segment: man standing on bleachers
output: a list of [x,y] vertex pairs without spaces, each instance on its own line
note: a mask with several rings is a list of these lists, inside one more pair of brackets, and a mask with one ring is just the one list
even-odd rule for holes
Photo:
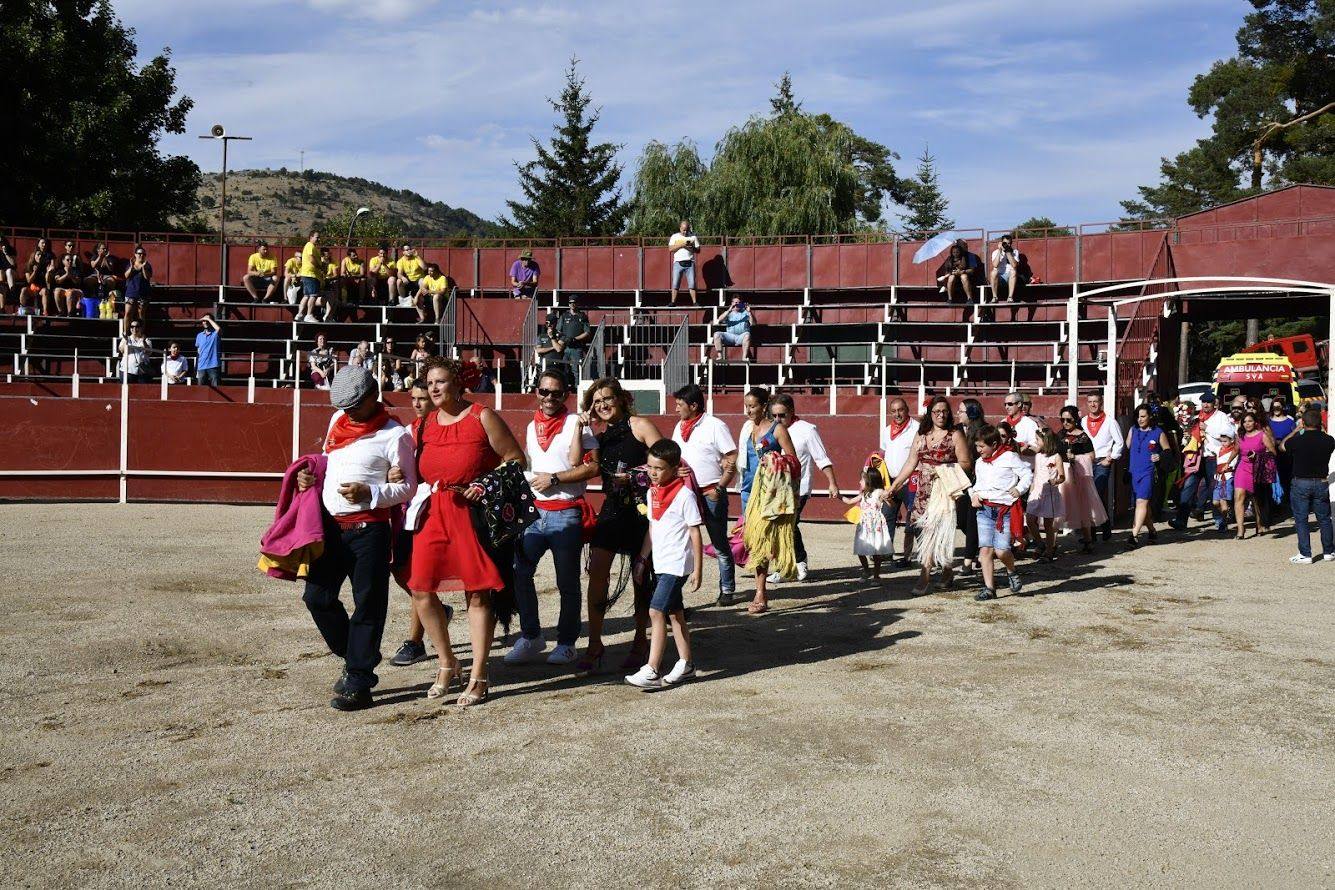
[[585,352],[592,337],[592,330],[588,316],[579,306],[580,295],[572,293],[568,297],[568,306],[565,310],[555,309],[548,315],[548,328],[552,331],[560,359],[568,366],[571,381],[576,384],[579,380]]
[[686,279],[692,305],[697,304],[696,273],[696,257],[701,248],[698,237],[692,232],[689,220],[681,220],[679,230],[670,237],[668,246],[673,259],[670,304],[675,305],[678,295],[679,286],[682,278]]
[[212,314],[206,314],[201,320],[202,329],[196,336],[195,343],[197,351],[196,369],[198,382],[203,385],[216,387],[220,385],[220,335],[221,329]]

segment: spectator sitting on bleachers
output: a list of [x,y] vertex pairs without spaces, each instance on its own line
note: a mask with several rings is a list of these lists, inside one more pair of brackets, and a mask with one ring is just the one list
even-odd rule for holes
[[421,280],[419,292],[415,302],[419,323],[425,323],[428,319],[426,312],[426,303],[430,301],[435,320],[439,323],[445,301],[447,300],[453,284],[452,280],[441,272],[439,265],[435,263],[428,263],[426,275]]
[[725,330],[714,334],[713,341],[713,359],[726,358],[725,346],[741,346],[743,361],[750,362],[751,336],[751,329],[754,324],[754,316],[749,306],[740,295],[734,295],[723,319]]
[[370,370],[371,362],[371,348],[368,340],[361,340],[354,349],[350,350],[348,355],[347,366],[358,367],[364,367]]
[[341,277],[338,264],[333,260],[332,256],[327,248],[321,248],[321,264],[324,271],[324,278],[322,284],[322,302],[325,308],[322,317],[324,321],[341,321],[342,305]]
[[695,259],[700,250],[699,240],[692,231],[688,220],[681,220],[678,231],[670,237],[668,247],[673,260],[671,286],[670,305],[676,303],[681,279],[685,276],[692,305],[696,305],[697,299]]
[[299,252],[289,257],[285,262],[283,268],[284,275],[283,280],[283,295],[286,302],[292,305],[300,303],[302,295],[300,275],[301,263],[301,256]]
[[83,277],[77,254],[67,252],[62,256],[51,280],[56,310],[59,315],[68,316],[80,315],[80,303],[83,297],[82,283]]
[[534,261],[531,250],[524,250],[516,261],[512,264],[509,275],[513,298],[535,298],[540,279],[540,266]]
[[335,350],[328,345],[326,335],[322,332],[316,335],[315,345],[308,353],[308,362],[311,383],[318,389],[327,390],[337,368],[337,355]]
[[0,234],[0,311],[3,311],[9,299],[11,293],[16,290],[17,252],[7,236]]
[[312,230],[309,234],[307,243],[302,248],[299,272],[302,286],[302,294],[296,315],[296,321],[316,322],[315,312],[321,303],[320,298],[325,268],[318,243],[320,235],[319,230]]
[[130,321],[127,327],[127,332],[120,340],[118,350],[121,357],[120,370],[125,380],[130,383],[151,383],[150,361],[152,346],[151,341],[143,333],[142,321]]
[[[92,298],[99,303],[109,299],[114,300],[119,294],[119,281],[114,260],[105,243],[98,243],[95,248],[84,283],[85,299]],[[85,315],[88,316],[87,308],[85,304]]]
[[342,287],[343,301],[347,303],[358,304],[364,301],[364,287],[366,280],[365,265],[356,248],[349,247],[346,255],[340,265],[340,276],[342,280]]
[[201,323],[202,330],[196,335],[195,342],[197,352],[196,367],[196,375],[199,384],[216,387],[220,385],[221,358],[220,341],[221,328],[211,313],[202,316]]
[[169,384],[187,384],[190,373],[190,366],[189,359],[181,354],[179,342],[172,341],[163,360],[162,367],[162,375]]
[[[269,302],[274,296],[278,287],[277,269],[278,260],[270,254],[268,244],[262,241],[258,243],[256,251],[248,257],[247,270],[241,282],[254,302]],[[259,289],[265,288],[262,298]]]
[[427,379],[422,374],[422,367],[431,356],[431,341],[427,339],[426,334],[417,334],[417,341],[413,346],[413,351],[408,354],[408,364],[403,379],[403,389],[412,389],[414,382]]
[[46,238],[39,238],[24,270],[24,280],[20,295],[20,315],[50,313],[50,294],[47,283],[47,278],[55,261]]
[[1027,260],[1022,252],[1013,244],[1011,236],[1007,234],[1002,236],[1000,244],[991,256],[991,266],[990,281],[996,302],[1016,299],[1020,289],[1029,282],[1032,276]]
[[401,391],[404,387],[403,358],[397,355],[395,340],[391,337],[385,337],[378,348],[378,354],[376,358],[376,372],[381,389],[389,391]]
[[147,314],[146,309],[152,286],[153,270],[151,263],[147,261],[146,252],[142,245],[136,245],[133,257],[125,273],[125,318],[129,320],[146,320]]
[[[416,307],[418,294],[422,279],[426,274],[426,265],[410,244],[404,244],[396,264],[398,303],[401,307]],[[419,320],[422,313],[419,307]]]
[[967,244],[962,238],[951,245],[945,260],[937,270],[936,279],[942,293],[946,295],[948,301],[955,302],[957,292],[964,303],[973,303],[975,298],[975,289],[983,284],[983,272],[981,262],[977,256],[969,251]]
[[370,258],[368,265],[368,300],[373,303],[382,303],[392,306],[397,304],[397,271],[392,249],[386,244],[380,244],[376,256]]

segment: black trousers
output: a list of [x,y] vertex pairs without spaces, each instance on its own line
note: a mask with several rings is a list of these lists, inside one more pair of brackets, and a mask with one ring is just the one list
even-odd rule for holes
[[801,529],[801,518],[803,510],[810,496],[806,495],[799,498],[798,501],[794,532],[795,560],[798,563],[807,563],[807,552],[805,547]]
[[[344,530],[335,525],[326,527],[324,554],[314,563],[307,578],[303,599],[315,623],[331,652],[344,659],[349,679],[348,686],[353,690],[370,690],[379,681],[373,670],[381,659],[381,643],[386,618],[390,572],[390,529],[388,523],[373,523],[363,527]],[[351,580],[354,609],[350,617],[338,595],[345,579]]]

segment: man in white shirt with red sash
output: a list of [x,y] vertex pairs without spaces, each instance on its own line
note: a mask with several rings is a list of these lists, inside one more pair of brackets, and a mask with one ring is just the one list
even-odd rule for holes
[[1100,529],[1104,542],[1110,540],[1112,524],[1112,510],[1110,504],[1110,485],[1113,478],[1113,467],[1124,451],[1125,441],[1123,433],[1115,418],[1110,418],[1104,411],[1103,397],[1093,393],[1087,399],[1088,413],[1081,419],[1081,426],[1093,442],[1093,478],[1096,490],[1103,502],[1109,518]]
[[674,428],[671,437],[681,448],[683,470],[689,466],[704,497],[704,525],[717,555],[720,591],[717,605],[732,605],[735,600],[735,571],[728,531],[728,487],[735,473],[737,458],[736,440],[722,420],[704,413],[705,400],[702,390],[694,384],[688,384],[674,393],[676,411],[680,419]]
[[538,408],[526,431],[526,448],[538,520],[527,528],[515,546],[515,598],[522,634],[504,660],[508,665],[536,661],[546,649],[539,614],[534,577],[538,563],[549,549],[552,554],[560,600],[556,646],[546,660],[550,665],[568,665],[577,659],[575,647],[580,635],[582,595],[580,559],[583,547],[582,517],[587,480],[599,474],[597,440],[566,407],[568,392],[564,373],[555,369],[543,372],[538,382]]
[[[364,368],[346,367],[337,373],[330,388],[330,401],[338,410],[333,417],[323,446],[328,459],[320,497],[327,515],[324,552],[312,565],[302,598],[331,652],[344,659],[345,670],[335,685],[331,707],[347,711],[370,707],[387,610],[391,547],[390,508],[409,500],[418,482],[414,445],[409,430],[388,414],[381,402],[374,376]],[[350,617],[338,595],[345,578],[351,581],[354,610]],[[315,483],[315,477],[305,470],[298,475],[298,487],[304,491]],[[387,482],[390,469],[397,467],[402,474],[402,482]]]

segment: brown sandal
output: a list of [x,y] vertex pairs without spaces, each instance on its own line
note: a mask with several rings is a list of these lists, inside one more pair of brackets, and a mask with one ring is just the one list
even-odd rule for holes
[[753,615],[759,615],[768,611],[768,604],[756,601],[752,601],[747,607],[748,614]]

